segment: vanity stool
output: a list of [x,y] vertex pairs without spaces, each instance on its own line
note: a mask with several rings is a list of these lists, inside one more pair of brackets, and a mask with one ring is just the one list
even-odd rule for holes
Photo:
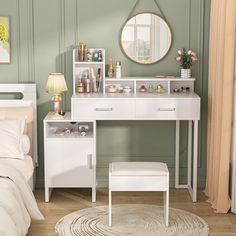
[[114,162],[109,165],[109,226],[113,225],[112,224],[112,191],[164,191],[164,221],[166,226],[168,226],[169,220],[169,172],[166,164],[159,162]]

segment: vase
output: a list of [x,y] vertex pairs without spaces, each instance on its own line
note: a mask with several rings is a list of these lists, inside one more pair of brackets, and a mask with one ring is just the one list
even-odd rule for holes
[[191,69],[181,69],[181,78],[191,78]]

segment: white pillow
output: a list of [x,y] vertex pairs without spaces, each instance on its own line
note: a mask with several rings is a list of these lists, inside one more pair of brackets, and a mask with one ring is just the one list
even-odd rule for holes
[[23,152],[26,156],[29,152],[30,150],[30,140],[28,135],[24,134],[23,133],[22,140],[22,146]]
[[22,142],[23,133],[25,124],[25,120],[0,120],[0,158],[11,158],[24,159],[24,154]]

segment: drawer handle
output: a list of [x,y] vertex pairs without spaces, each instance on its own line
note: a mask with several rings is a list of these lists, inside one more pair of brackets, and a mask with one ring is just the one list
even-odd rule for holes
[[93,110],[98,111],[113,111],[113,108],[96,108]]
[[177,109],[175,108],[159,108],[156,110],[161,111],[175,111]]
[[92,154],[88,154],[87,157],[87,165],[89,169],[92,169]]

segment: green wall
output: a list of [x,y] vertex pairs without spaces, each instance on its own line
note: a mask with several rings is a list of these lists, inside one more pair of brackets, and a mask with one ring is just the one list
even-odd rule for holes
[[[37,86],[38,108],[39,163],[37,174],[38,187],[43,185],[43,130],[42,121],[47,112],[52,110],[52,105],[49,101],[50,96],[44,92],[48,74],[55,71],[62,71],[66,76],[69,91],[64,98],[66,110],[70,110],[70,97],[72,93],[72,49],[79,41],[83,41],[90,47],[102,47],[106,49],[107,60],[110,56],[117,60],[122,60],[122,75],[153,75],[163,73],[179,76],[180,70],[174,58],[178,49],[183,47],[190,48],[198,52],[200,60],[193,68],[193,74],[196,78],[196,90],[202,99],[202,112],[199,130],[199,160],[198,164],[199,186],[204,186],[205,182],[206,156],[206,134],[207,82],[208,52],[210,0],[157,0],[173,32],[173,40],[172,47],[168,55],[161,62],[151,65],[140,65],[128,60],[122,53],[119,46],[119,33],[122,25],[127,18],[136,0],[23,0],[0,0],[0,15],[11,15],[11,31],[12,63],[7,65],[0,65],[0,83],[12,83],[35,82]],[[107,169],[108,163],[114,160],[158,160],[167,162],[171,172],[170,180],[173,186],[174,174],[174,153],[175,123],[163,121],[155,122],[131,121],[107,122],[98,122],[98,165],[97,174],[99,187],[107,184]],[[187,143],[186,137],[187,127],[186,122],[181,122],[181,164],[181,179],[183,180],[186,175]],[[135,12],[150,11],[160,13],[152,0],[142,0]]]

